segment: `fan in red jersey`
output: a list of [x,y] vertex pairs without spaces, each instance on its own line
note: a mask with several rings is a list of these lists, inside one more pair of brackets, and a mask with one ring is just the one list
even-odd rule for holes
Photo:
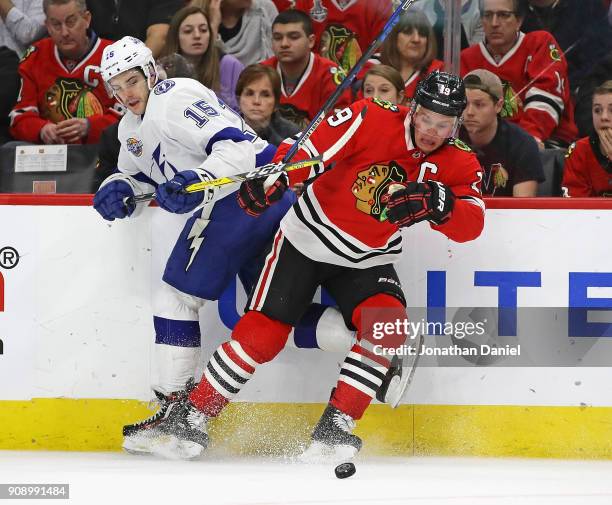
[[501,116],[516,123],[533,136],[542,148],[545,141],[560,145],[568,146],[578,136],[574,120],[574,107],[569,91],[567,62],[554,37],[549,32],[537,31],[526,34],[519,31],[524,15],[524,4],[519,0],[484,0],[484,9],[481,13],[485,35],[485,41],[461,51],[461,71],[463,76],[476,69],[485,69],[497,75],[504,82],[505,94],[505,103]]
[[[400,229],[419,223],[456,241],[465,242],[479,237],[484,223],[484,205],[480,197],[481,169],[477,159],[467,146],[452,137],[466,104],[465,88],[460,77],[436,71],[421,82],[411,109],[372,98],[362,100],[326,119],[297,154],[304,159],[327,152],[329,168],[316,174],[298,170],[287,173],[292,184],[313,178],[300,199],[285,215],[248,304],[247,311],[235,327],[230,340],[219,347],[208,364],[201,381],[184,402],[162,421],[163,429],[181,440],[198,440],[207,423],[201,420],[217,416],[251,377],[258,365],[271,361],[285,345],[290,331],[304,312],[319,285],[325,288],[336,302],[347,326],[357,331],[357,343],[352,346],[342,366],[339,379],[329,403],[312,434],[312,444],[303,455],[304,460],[315,459],[324,453],[335,459],[355,456],[363,442],[352,432],[390,370],[390,352],[405,344],[406,334],[398,328],[379,338],[375,325],[407,320],[404,295],[394,265],[403,250]],[[274,205],[288,185],[285,175],[268,187],[261,178],[242,183],[238,202],[248,213]],[[280,148],[276,158],[280,160],[293,141],[287,140]],[[414,339],[406,344],[416,352]]]
[[[275,56],[263,61],[262,64],[275,68],[281,79],[281,94],[279,111],[282,116],[304,129],[316,115],[328,97],[332,94],[345,76],[344,71],[333,62],[313,52],[314,37],[311,19],[304,13],[296,10],[287,10],[278,15],[274,20],[272,26],[272,48]],[[337,108],[343,108],[351,102],[350,93],[346,90],[337,103]]]
[[592,114],[595,133],[579,140],[570,147],[566,155],[562,185],[565,196],[574,197],[612,197],[612,79],[595,89],[593,96]]
[[51,1],[46,9],[46,25],[51,37],[37,42],[27,50],[19,66],[21,88],[17,102],[10,114],[10,132],[15,139],[29,142],[51,144],[74,143],[97,143],[103,130],[118,120],[120,115],[114,107],[118,104],[108,94],[99,73],[99,68],[103,49],[112,42],[101,39],[88,30],[92,15],[84,8],[84,2],[70,0],[66,1]]

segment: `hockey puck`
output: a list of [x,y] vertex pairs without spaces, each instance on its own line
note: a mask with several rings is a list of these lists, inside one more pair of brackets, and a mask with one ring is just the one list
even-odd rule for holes
[[336,477],[340,479],[344,479],[350,477],[356,473],[356,469],[355,465],[351,462],[346,462],[348,463],[343,463],[338,465],[335,469],[335,473]]

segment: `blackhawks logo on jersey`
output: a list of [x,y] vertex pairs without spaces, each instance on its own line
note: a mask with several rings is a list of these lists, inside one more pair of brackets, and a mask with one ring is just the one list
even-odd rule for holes
[[522,102],[520,98],[516,93],[513,88],[510,82],[506,81],[502,81],[503,85],[503,91],[504,101],[501,112],[501,118],[512,118],[518,115],[519,110],[522,106]]
[[79,79],[58,77],[51,87],[45,92],[45,100],[42,112],[43,117],[55,123],[72,118],[86,118],[94,115],[103,114],[104,110],[99,100],[89,87],[85,85]]
[[309,123],[308,113],[298,108],[293,105],[288,103],[279,104],[278,110],[281,116],[291,122],[295,124],[303,130]]
[[561,61],[561,54],[558,48],[557,48],[555,44],[550,44],[549,47],[549,52],[550,56],[553,61]]
[[386,219],[385,207],[388,196],[387,191],[390,184],[396,182],[403,182],[407,180],[407,175],[404,169],[394,161],[390,161],[389,165],[378,164],[372,165],[358,173],[351,190],[356,199],[356,209],[369,215],[377,221],[382,221]]
[[574,151],[576,146],[576,143],[574,142],[569,146],[567,151],[564,157],[566,159],[570,157]]
[[361,56],[361,50],[357,41],[354,33],[341,25],[333,24],[327,26],[321,36],[319,54],[335,63],[342,68],[345,72],[349,72]]

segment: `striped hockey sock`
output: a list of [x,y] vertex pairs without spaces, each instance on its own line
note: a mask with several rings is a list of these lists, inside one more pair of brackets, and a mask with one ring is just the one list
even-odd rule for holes
[[201,381],[191,393],[189,399],[193,405],[209,417],[216,417],[221,411],[234,397],[248,381],[252,376],[258,363],[245,352],[239,342],[231,340],[218,347],[208,363]]

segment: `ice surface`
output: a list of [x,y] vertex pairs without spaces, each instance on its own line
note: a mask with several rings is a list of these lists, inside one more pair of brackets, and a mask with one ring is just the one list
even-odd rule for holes
[[[612,462],[467,458],[397,458],[356,460],[357,473],[349,479],[339,480],[334,476],[333,465],[307,465],[274,459],[250,458],[221,458],[211,455],[199,461],[168,461],[145,456],[135,456],[119,453],[80,453],[0,451],[0,483],[70,483],[70,500],[52,502],[88,505],[92,504],[237,505],[329,505],[333,504],[376,505],[506,505],[527,504],[584,505],[612,503]],[[32,500],[18,500],[23,504],[41,502]]]

